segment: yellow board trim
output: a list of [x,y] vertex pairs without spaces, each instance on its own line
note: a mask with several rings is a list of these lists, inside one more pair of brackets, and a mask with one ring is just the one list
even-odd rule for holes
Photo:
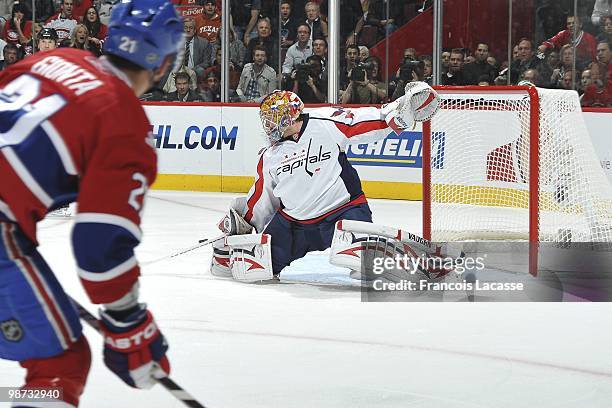
[[[164,190],[197,191],[220,192],[239,192],[246,193],[254,182],[254,177],[240,176],[200,175],[172,174],[160,174],[151,189]],[[367,181],[362,181],[362,185],[365,193],[368,198],[378,198],[412,200],[422,200],[422,189],[420,183],[397,182]]]

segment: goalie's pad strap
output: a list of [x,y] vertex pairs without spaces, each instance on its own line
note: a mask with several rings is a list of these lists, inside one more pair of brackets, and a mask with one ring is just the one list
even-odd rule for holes
[[238,235],[226,237],[225,242],[230,248],[230,266],[232,275],[234,279],[245,282],[254,282],[273,279],[271,252],[271,236],[268,234],[249,234],[247,235]]

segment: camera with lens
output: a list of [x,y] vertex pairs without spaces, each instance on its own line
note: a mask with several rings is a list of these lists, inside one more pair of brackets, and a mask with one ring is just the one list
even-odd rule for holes
[[313,71],[312,67],[311,65],[307,63],[303,63],[296,66],[296,71],[295,80],[300,83],[306,83],[308,80],[309,76],[314,78],[316,75]]
[[415,60],[409,58],[405,58],[400,66],[399,75],[399,79],[405,82],[410,82],[414,80],[413,76],[413,72],[415,72],[418,78],[422,78],[424,74],[424,62]]
[[371,62],[366,62],[364,63],[360,63],[351,70],[350,81],[361,82],[365,81],[366,76],[366,72],[371,72],[375,65]]

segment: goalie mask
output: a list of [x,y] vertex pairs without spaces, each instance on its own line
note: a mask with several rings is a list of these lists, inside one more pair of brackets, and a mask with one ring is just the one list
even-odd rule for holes
[[300,98],[294,92],[276,90],[267,96],[262,102],[260,106],[260,116],[264,130],[270,141],[275,142],[279,141],[282,137],[285,130],[296,122],[302,112],[304,105]]

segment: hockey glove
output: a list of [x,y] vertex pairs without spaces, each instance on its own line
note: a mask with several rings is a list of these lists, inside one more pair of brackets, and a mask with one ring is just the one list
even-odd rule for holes
[[146,308],[146,304],[139,304],[132,309],[125,311],[100,311],[101,322],[100,326],[104,336],[104,359],[105,365],[131,387],[146,389],[150,388],[156,383],[155,379],[167,376],[171,370],[166,354],[168,347],[165,339],[154,321],[151,313]]

